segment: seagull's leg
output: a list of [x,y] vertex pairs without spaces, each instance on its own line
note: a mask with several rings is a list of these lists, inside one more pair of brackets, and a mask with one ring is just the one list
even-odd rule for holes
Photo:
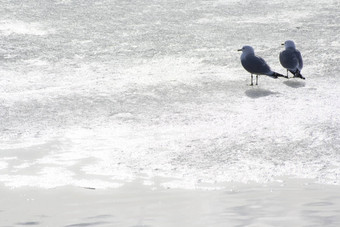
[[256,75],[256,85],[258,85],[258,75]]
[[288,77],[288,68],[287,70],[287,79]]
[[251,74],[251,82],[250,86],[253,86],[253,74]]

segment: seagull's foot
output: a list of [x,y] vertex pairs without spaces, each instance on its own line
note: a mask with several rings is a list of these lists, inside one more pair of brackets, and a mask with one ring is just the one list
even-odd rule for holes
[[282,77],[287,79],[290,77],[281,74],[279,73],[274,72],[272,75],[269,75],[274,78]]
[[305,80],[305,76],[304,78],[301,74],[297,75],[296,75],[292,78],[299,78]]
[[288,70],[294,75],[293,78],[295,78],[295,77],[305,80],[305,76],[304,78],[298,69],[296,71]]

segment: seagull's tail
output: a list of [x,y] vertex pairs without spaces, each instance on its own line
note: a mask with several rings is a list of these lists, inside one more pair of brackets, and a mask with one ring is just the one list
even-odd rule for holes
[[293,77],[297,77],[305,80],[305,77],[303,77],[298,69],[295,71],[295,72],[291,70],[288,70],[295,76]]
[[273,72],[270,76],[269,74],[270,77],[275,78],[281,77],[288,78],[288,77],[283,75],[276,72]]

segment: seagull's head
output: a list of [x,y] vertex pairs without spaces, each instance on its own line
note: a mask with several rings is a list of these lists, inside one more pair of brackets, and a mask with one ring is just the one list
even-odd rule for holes
[[242,51],[244,55],[245,54],[254,54],[254,49],[250,46],[243,46],[241,50],[240,48],[238,51]]
[[295,50],[295,44],[292,40],[288,40],[286,41],[281,45],[284,45],[286,49],[289,48],[294,48]]

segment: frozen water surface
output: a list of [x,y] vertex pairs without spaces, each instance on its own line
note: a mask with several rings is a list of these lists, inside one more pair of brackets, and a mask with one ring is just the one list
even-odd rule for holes
[[[69,0],[51,1],[2,1],[0,11],[0,157],[0,181],[9,187],[34,186],[46,188],[69,185],[99,188],[117,187],[138,178],[148,185],[154,185],[157,178],[164,177],[163,187],[196,188],[221,188],[225,182],[271,182],[287,176],[310,179],[316,183],[340,185],[340,88],[339,76],[340,47],[339,43],[340,25],[339,1],[276,1],[206,1],[200,0],[178,1],[105,1]],[[277,56],[282,49],[280,44],[288,39],[294,40],[304,59],[305,66],[302,72],[307,81],[276,79],[261,76],[259,87],[249,87],[249,74],[242,68],[237,50],[247,44],[253,46],[275,71],[284,73]]]

